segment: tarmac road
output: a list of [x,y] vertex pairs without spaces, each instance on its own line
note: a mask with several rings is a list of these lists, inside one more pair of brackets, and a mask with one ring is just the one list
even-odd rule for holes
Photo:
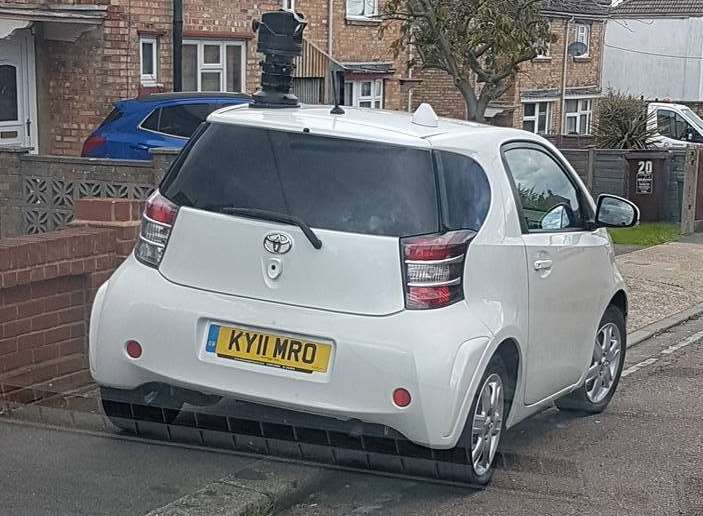
[[[629,350],[625,367],[632,368],[622,380],[614,400],[603,414],[587,417],[550,410],[513,428],[506,434],[503,447],[503,463],[486,491],[443,487],[426,483],[335,472],[331,472],[306,502],[278,514],[288,516],[382,515],[386,516],[519,515],[670,515],[703,516],[703,327],[703,318],[684,324]],[[654,363],[640,363],[651,356]]]

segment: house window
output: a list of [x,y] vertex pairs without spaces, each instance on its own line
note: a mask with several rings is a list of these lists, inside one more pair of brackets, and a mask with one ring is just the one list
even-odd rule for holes
[[586,57],[589,55],[590,45],[590,26],[586,24],[575,24],[575,42],[583,43],[586,47],[584,52],[575,56],[576,57]]
[[380,109],[383,107],[383,80],[377,78],[376,80],[354,81],[349,81],[345,82],[345,100],[344,104],[357,107]]
[[576,135],[590,135],[592,115],[592,99],[573,99],[566,101],[566,112],[565,116],[566,124],[566,129],[565,134]]
[[282,8],[286,10],[294,10],[295,8],[295,0],[282,0]]
[[156,38],[150,37],[140,37],[140,73],[141,83],[144,85],[155,85],[158,77],[158,43]]
[[367,18],[375,16],[378,14],[378,4],[377,0],[346,0],[346,18]]
[[549,134],[550,130],[551,102],[537,102],[535,103],[527,103],[523,104],[523,129],[535,133],[543,135]]
[[550,57],[551,45],[551,26],[548,37],[547,42],[539,42],[543,44],[538,45],[543,48],[537,50],[537,54],[536,59],[546,59]]
[[245,54],[246,48],[244,42],[225,42],[209,40],[186,40],[183,45],[182,52],[182,85],[184,91],[240,92],[245,90]]

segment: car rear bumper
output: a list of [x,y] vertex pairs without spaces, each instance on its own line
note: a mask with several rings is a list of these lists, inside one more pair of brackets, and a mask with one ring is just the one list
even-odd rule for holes
[[[477,384],[475,377],[491,339],[489,332],[464,301],[440,310],[403,311],[387,316],[360,316],[285,305],[219,294],[176,285],[164,279],[158,271],[145,266],[130,257],[98,292],[92,311],[90,330],[90,367],[97,384],[130,390],[150,382],[160,382],[210,394],[218,394],[258,403],[344,419],[357,419],[394,428],[414,442],[436,448],[448,448],[455,445],[463,425],[459,420],[473,397],[468,386]],[[334,347],[329,372],[310,374],[220,358],[204,352],[208,329],[212,322],[219,324],[240,325],[269,330],[274,333],[303,335],[332,342]],[[393,404],[392,391],[400,386],[407,389],[413,397],[410,405],[402,409]],[[131,338],[140,342],[144,351],[139,359],[130,359],[125,351],[125,342]]]

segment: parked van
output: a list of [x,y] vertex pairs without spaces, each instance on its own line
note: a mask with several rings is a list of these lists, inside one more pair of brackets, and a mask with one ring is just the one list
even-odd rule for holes
[[692,110],[684,105],[669,103],[651,103],[648,107],[648,128],[657,130],[655,145],[660,147],[681,148],[693,143],[703,143],[703,120]]

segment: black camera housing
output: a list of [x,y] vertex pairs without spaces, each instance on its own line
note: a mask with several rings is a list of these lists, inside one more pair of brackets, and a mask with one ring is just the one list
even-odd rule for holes
[[257,46],[257,51],[265,55],[264,60],[260,64],[262,68],[261,89],[253,95],[252,107],[273,108],[298,107],[300,104],[298,98],[290,92],[295,68],[294,59],[302,54],[303,32],[307,24],[302,15],[289,10],[281,10],[262,14],[261,21],[253,21],[253,30],[258,33]]

